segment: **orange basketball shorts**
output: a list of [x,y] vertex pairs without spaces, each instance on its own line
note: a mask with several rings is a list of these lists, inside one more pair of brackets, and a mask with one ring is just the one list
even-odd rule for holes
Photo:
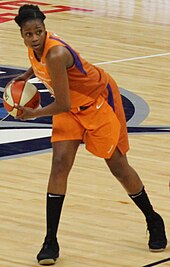
[[78,110],[78,108],[76,112],[68,112],[59,114],[53,116],[53,127],[51,141],[52,142],[68,140],[82,140],[85,145],[87,150],[93,154],[99,157],[109,159],[117,146],[122,154],[125,154],[129,148],[127,130],[126,125],[126,121],[121,98],[118,88],[115,82],[110,78],[109,83],[103,94],[99,96],[97,100],[85,110]]

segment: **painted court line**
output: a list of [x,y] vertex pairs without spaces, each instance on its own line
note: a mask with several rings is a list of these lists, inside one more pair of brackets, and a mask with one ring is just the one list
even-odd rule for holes
[[141,267],[150,267],[158,265],[166,262],[170,261],[170,258],[167,258],[162,260],[146,265]]
[[94,63],[94,65],[101,65],[110,64],[112,63],[123,62],[137,60],[149,58],[159,57],[163,56],[167,56],[170,55],[170,52],[166,52],[168,53],[155,54],[146,56],[143,56],[128,58],[121,59],[109,61],[104,62]]

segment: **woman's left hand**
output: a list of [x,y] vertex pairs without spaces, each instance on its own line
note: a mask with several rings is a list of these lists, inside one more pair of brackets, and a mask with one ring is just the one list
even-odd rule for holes
[[17,105],[15,108],[16,108],[22,112],[21,114],[16,117],[16,119],[22,120],[26,120],[33,119],[34,117],[34,119],[36,118],[35,109],[29,108],[30,107],[25,107]]

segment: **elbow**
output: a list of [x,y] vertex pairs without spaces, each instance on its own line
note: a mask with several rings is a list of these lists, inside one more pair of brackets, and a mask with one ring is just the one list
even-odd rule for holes
[[70,105],[66,105],[63,107],[63,111],[61,112],[69,112],[71,108],[71,106]]
[[69,112],[71,108],[71,104],[70,99],[66,101],[65,102],[63,106],[64,111],[62,112]]
[[54,110],[54,114],[62,113],[65,112],[69,112],[71,108],[71,105],[70,101],[60,101],[60,102],[56,100],[55,101]]
[[61,107],[58,109],[60,109],[60,113],[67,112],[69,112],[71,108],[71,104],[69,103],[65,103],[59,106]]

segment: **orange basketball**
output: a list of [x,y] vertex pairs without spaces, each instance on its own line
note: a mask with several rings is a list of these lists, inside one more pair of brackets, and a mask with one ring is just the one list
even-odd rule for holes
[[16,106],[17,105],[28,107],[35,109],[39,107],[40,103],[40,94],[37,89],[34,85],[28,82],[22,81],[15,81],[11,83],[5,88],[3,95],[3,102],[4,106],[8,113],[14,117],[15,117],[19,116],[22,112],[22,111],[17,109]]

